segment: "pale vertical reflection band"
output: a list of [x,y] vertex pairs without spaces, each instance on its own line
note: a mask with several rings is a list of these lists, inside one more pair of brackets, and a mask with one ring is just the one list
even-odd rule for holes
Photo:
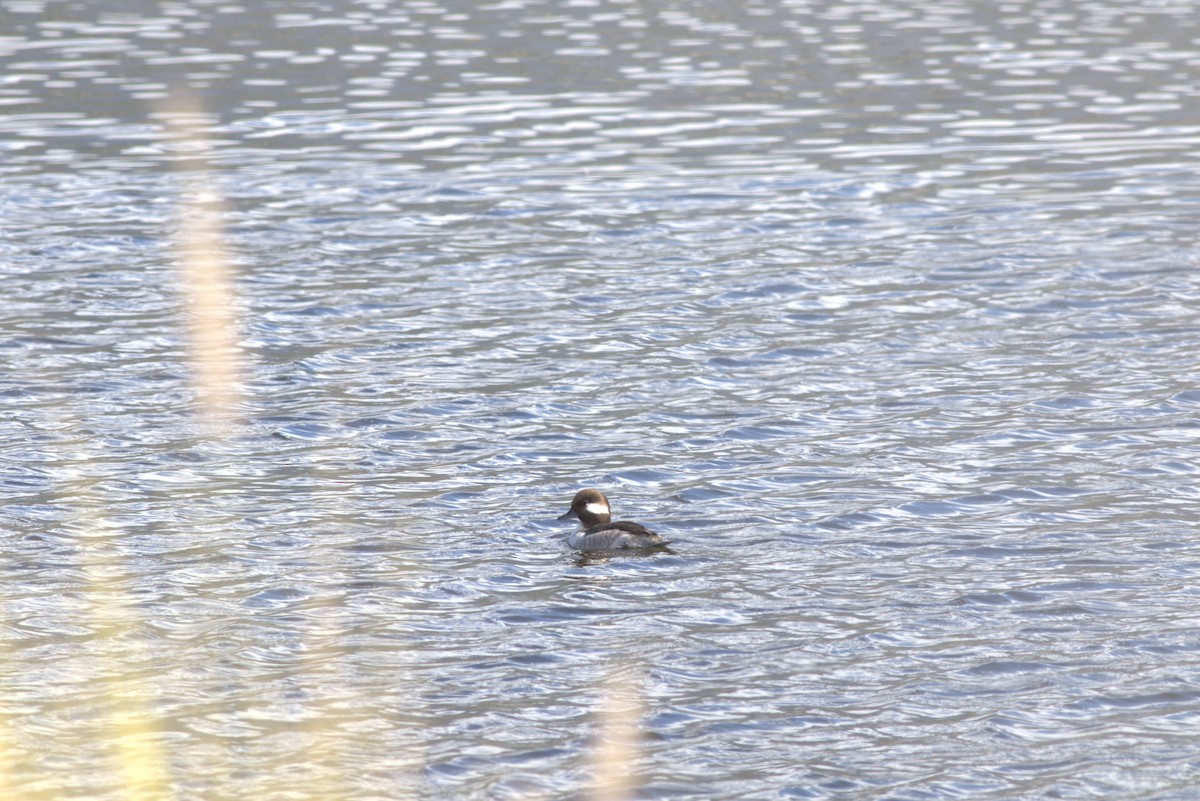
[[206,420],[221,424],[235,423],[242,395],[243,372],[237,295],[233,279],[233,269],[225,243],[222,221],[225,211],[221,197],[214,187],[216,180],[209,165],[207,147],[196,121],[203,116],[180,101],[165,109],[173,146],[182,158],[175,162],[182,179],[183,196],[179,208],[177,246],[184,311],[189,323],[189,353],[200,412]]

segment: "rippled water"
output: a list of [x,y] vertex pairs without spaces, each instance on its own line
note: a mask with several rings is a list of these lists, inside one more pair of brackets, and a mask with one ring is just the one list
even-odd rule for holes
[[[606,699],[627,687],[640,705],[636,797],[845,799],[1192,798],[1200,778],[1200,546],[1196,541],[1200,276],[1194,242],[1200,207],[1200,16],[1185,2],[536,2],[117,4],[24,1],[0,10],[0,264],[3,270],[0,478],[4,559],[0,598],[0,795],[27,798],[582,798],[610,731],[600,724]],[[189,155],[161,127],[177,86],[204,104],[239,277],[247,361],[246,422],[227,438],[196,422],[175,247],[181,184],[171,166]],[[618,511],[671,537],[673,553],[581,556],[567,549],[560,514],[578,487],[606,490]]]

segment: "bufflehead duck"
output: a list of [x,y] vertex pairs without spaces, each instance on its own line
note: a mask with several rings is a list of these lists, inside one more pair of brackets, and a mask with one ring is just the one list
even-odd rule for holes
[[603,493],[595,489],[583,489],[574,496],[570,510],[557,519],[562,520],[577,518],[581,521],[582,529],[569,535],[568,544],[573,548],[584,550],[608,550],[652,547],[664,545],[668,542],[661,536],[639,524],[627,521],[612,522],[609,502]]

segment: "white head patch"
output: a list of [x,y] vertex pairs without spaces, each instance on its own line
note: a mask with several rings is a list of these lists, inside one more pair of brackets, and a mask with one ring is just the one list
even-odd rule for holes
[[610,514],[610,510],[607,505],[600,503],[593,502],[586,505],[586,510],[592,514],[597,516]]

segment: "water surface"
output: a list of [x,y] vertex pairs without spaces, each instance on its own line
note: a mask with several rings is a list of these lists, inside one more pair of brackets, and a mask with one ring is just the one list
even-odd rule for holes
[[[583,798],[604,734],[599,715],[617,686],[632,688],[641,705],[637,797],[727,799],[1189,799],[1200,776],[1200,640],[1197,636],[1198,263],[1200,22],[1191,3],[1021,2],[468,3],[92,4],[29,0],[0,11],[0,218],[4,219],[0,470],[3,541],[0,786],[15,797],[123,799],[142,788],[172,798]],[[183,90],[199,102],[237,266],[248,382],[241,426],[222,438],[196,418],[175,244],[189,148],[167,136],[168,99]],[[579,556],[555,519],[582,486],[601,486],[621,514],[673,539],[672,553]]]

